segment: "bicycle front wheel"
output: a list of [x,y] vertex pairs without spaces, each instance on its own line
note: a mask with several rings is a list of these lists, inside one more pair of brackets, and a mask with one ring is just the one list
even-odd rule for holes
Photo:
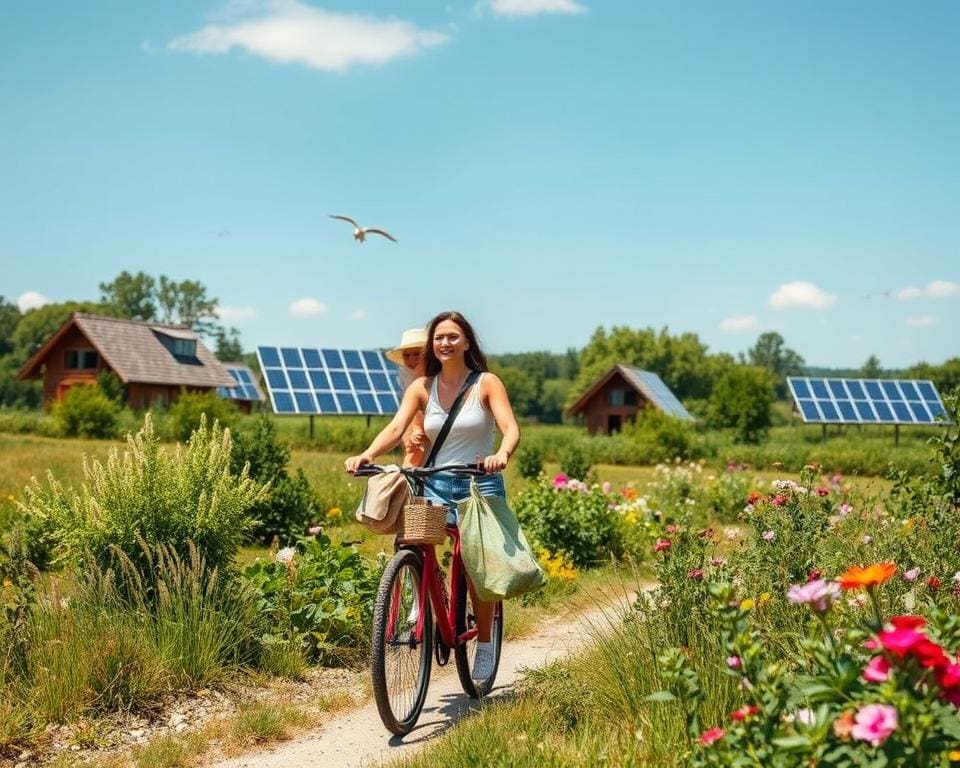
[[[476,636],[463,643],[457,643],[455,647],[455,661],[462,688],[471,698],[478,698],[489,693],[494,684],[501,655],[504,610],[502,601],[498,601],[494,607],[491,638],[494,661],[490,675],[481,680],[475,680],[472,675],[477,644]],[[475,631],[477,626],[473,606],[465,575],[461,572],[456,584],[457,602],[456,629],[458,637],[469,631]]]
[[397,735],[405,735],[412,730],[421,712],[429,684],[433,627],[430,599],[421,602],[420,589],[423,573],[423,561],[420,553],[412,550],[400,550],[387,565],[379,585],[374,611],[372,637],[372,679],[374,696],[381,719],[387,729]]

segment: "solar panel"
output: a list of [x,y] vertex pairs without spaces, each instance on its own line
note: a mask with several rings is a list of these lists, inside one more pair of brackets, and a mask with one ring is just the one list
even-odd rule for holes
[[799,413],[805,423],[872,424],[934,424],[940,422],[945,413],[941,399],[933,383],[927,380],[894,380],[788,377],[787,381]]
[[378,415],[395,413],[399,405],[400,389],[397,366],[376,350],[282,347],[258,347],[257,353],[273,409],[276,414],[339,414]]
[[669,415],[686,420],[693,420],[693,418],[676,397],[656,373],[622,365],[619,368],[633,378],[634,384],[638,387],[645,397],[661,410]]
[[257,383],[251,371],[246,365],[235,363],[227,363],[223,366],[236,382],[233,386],[216,388],[217,394],[224,399],[262,402],[265,398]]

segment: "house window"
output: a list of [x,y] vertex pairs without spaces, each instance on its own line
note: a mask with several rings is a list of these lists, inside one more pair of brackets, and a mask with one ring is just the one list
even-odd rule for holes
[[180,339],[173,339],[173,354],[178,357],[196,357],[196,340]]
[[637,392],[631,389],[611,389],[608,395],[608,405],[614,407],[633,406],[637,405]]
[[95,370],[98,366],[98,356],[97,352],[91,349],[68,349],[66,352],[66,362],[65,367],[69,370]]

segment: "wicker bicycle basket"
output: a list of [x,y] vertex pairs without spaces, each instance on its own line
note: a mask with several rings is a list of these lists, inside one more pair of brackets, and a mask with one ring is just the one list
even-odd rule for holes
[[405,543],[418,544],[441,544],[445,539],[446,535],[445,531],[447,512],[445,505],[433,504],[428,500],[421,497],[412,497],[410,501],[404,505],[402,518],[398,533],[398,538]]

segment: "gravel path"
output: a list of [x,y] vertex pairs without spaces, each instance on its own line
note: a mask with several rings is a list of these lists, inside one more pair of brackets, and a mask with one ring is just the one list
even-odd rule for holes
[[[373,701],[355,709],[337,712],[321,729],[300,734],[292,740],[272,746],[264,751],[210,764],[211,768],[373,768],[415,753],[471,712],[479,704],[462,693],[452,658],[445,669],[434,666],[426,703],[416,728],[405,737],[394,737],[384,729]],[[543,621],[533,634],[504,644],[496,685],[490,697],[494,699],[510,692],[524,670],[543,666],[578,650],[588,643],[593,633],[604,628],[628,602],[628,597],[623,595],[619,601],[579,613],[570,611]]]

